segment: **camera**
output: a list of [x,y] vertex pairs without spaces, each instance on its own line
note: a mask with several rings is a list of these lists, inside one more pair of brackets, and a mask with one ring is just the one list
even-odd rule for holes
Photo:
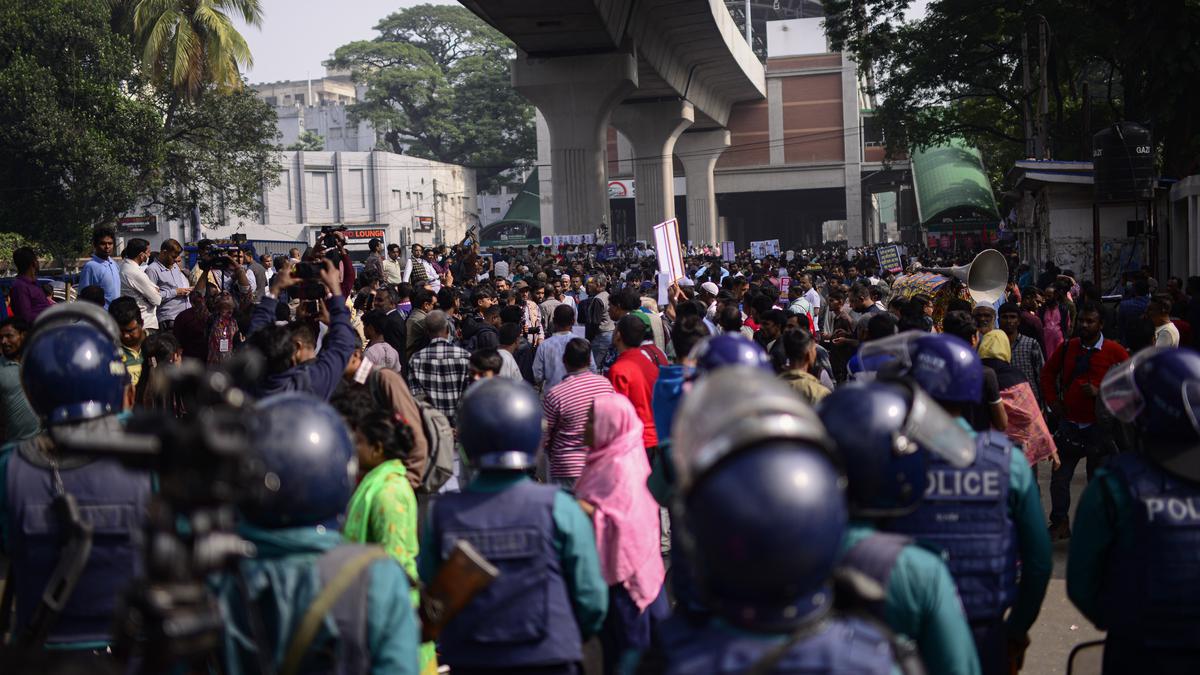
[[297,264],[294,269],[294,275],[301,280],[319,280],[322,266],[317,263],[304,261]]

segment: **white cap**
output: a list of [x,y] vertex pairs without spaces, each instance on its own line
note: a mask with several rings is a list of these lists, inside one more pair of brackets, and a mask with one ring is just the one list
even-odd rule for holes
[[710,295],[715,296],[719,294],[719,288],[714,282],[709,281],[701,284],[701,290]]
[[686,277],[682,277],[678,282],[679,287],[693,287],[696,283],[691,279]]

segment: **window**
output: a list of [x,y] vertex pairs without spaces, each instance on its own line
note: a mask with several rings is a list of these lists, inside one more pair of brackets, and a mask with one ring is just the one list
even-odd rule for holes
[[882,146],[884,142],[882,129],[882,125],[876,117],[872,116],[862,116],[862,132],[864,147]]
[[365,172],[361,169],[354,169],[349,171],[349,179],[348,184],[351,189],[357,191],[358,197],[358,203],[360,208],[366,208],[365,191]]
[[339,139],[343,138],[343,127],[330,127],[328,130],[328,134],[330,139]]
[[297,105],[305,105],[305,94],[295,94],[295,101]]
[[325,171],[313,171],[308,173],[309,181],[308,192],[311,197],[313,206],[319,208],[330,209],[329,181],[329,172]]
[[491,213],[495,214],[499,214],[501,210],[500,207],[491,207]]
[[393,208],[400,208],[402,203],[401,198],[401,190],[391,190],[392,198],[392,204]]

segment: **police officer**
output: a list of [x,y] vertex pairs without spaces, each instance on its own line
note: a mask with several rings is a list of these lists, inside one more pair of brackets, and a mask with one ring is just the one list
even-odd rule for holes
[[1119,454],[1097,473],[1080,498],[1068,560],[1067,593],[1079,610],[1101,630],[1108,630],[1104,651],[1104,673],[1200,673],[1200,355],[1185,349],[1145,349],[1107,374],[1100,387],[1100,399],[1119,420],[1135,426],[1139,445],[1134,452]]
[[410,587],[403,568],[380,547],[346,544],[340,533],[341,521],[354,487],[357,465],[353,441],[338,414],[327,404],[309,394],[293,392],[274,395],[259,402],[250,427],[265,473],[266,497],[243,507],[244,521],[238,533],[257,547],[257,557],[240,562],[245,588],[233,574],[219,580],[216,591],[224,619],[223,664],[228,675],[258,673],[263,656],[275,662],[275,671],[392,674],[418,674],[419,627],[409,595]]
[[915,641],[929,673],[936,675],[980,673],[980,668],[969,627],[953,579],[940,556],[904,536],[881,532],[891,519],[912,513],[920,504],[927,488],[927,471],[932,457],[940,456],[953,465],[965,466],[974,460],[975,446],[968,433],[918,388],[899,382],[871,382],[841,387],[823,400],[818,412],[846,468],[848,505],[851,519],[843,545],[841,564],[872,577],[885,591],[882,607],[872,608],[893,630]]
[[959,468],[936,456],[931,460],[925,498],[914,513],[892,521],[887,529],[914,537],[924,543],[941,549],[956,583],[974,638],[984,674],[1010,672],[1010,662],[1019,669],[1029,642],[1028,631],[1038,616],[1052,569],[1051,553],[1038,487],[1023,452],[1001,433],[991,430],[976,434],[963,416],[969,406],[982,400],[983,368],[977,353],[964,341],[951,335],[918,333],[908,344],[905,372],[972,436],[976,445],[974,462]]
[[[44,311],[27,338],[21,380],[30,403],[47,431],[0,451],[0,546],[11,561],[11,574],[6,583],[16,607],[12,641],[26,658],[46,647],[56,656],[49,661],[90,660],[110,647],[115,612],[121,591],[142,572],[141,556],[134,545],[152,492],[149,473],[128,469],[115,458],[79,454],[56,439],[118,432],[127,375],[120,356],[117,325],[103,309],[89,303],[64,303]],[[0,607],[0,617],[7,619],[11,606]],[[54,608],[55,601],[65,601],[60,610]]]
[[889,673],[909,661],[881,623],[865,615],[844,615],[834,610],[834,593],[831,578],[847,521],[843,479],[831,456],[829,442],[817,417],[786,385],[767,374],[749,368],[725,368],[701,381],[683,404],[675,428],[676,505],[677,525],[699,587],[716,616],[702,622],[676,615],[664,626],[661,646],[667,674],[749,673]]
[[591,522],[574,499],[558,488],[533,482],[528,474],[535,467],[542,434],[542,406],[535,391],[525,382],[493,377],[471,385],[460,402],[458,417],[459,441],[477,474],[462,493],[446,493],[433,503],[421,543],[420,576],[429,583],[457,540],[466,540],[501,571],[499,577],[444,626],[439,642],[439,658],[457,674],[516,672],[550,675],[578,673],[582,659],[582,641],[601,629],[608,605],[607,586],[601,574]]

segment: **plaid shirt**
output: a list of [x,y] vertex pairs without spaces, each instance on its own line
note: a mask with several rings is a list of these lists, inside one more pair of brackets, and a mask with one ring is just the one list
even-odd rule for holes
[[1034,339],[1018,332],[1016,339],[1011,345],[1011,364],[1023,374],[1029,382],[1035,393],[1039,405],[1042,404],[1040,386],[1040,374],[1045,361],[1041,346]]
[[431,403],[453,423],[459,399],[467,384],[469,371],[469,352],[453,345],[445,338],[436,338],[427,346],[421,349],[412,356],[407,378],[408,385],[414,396],[427,395]]

